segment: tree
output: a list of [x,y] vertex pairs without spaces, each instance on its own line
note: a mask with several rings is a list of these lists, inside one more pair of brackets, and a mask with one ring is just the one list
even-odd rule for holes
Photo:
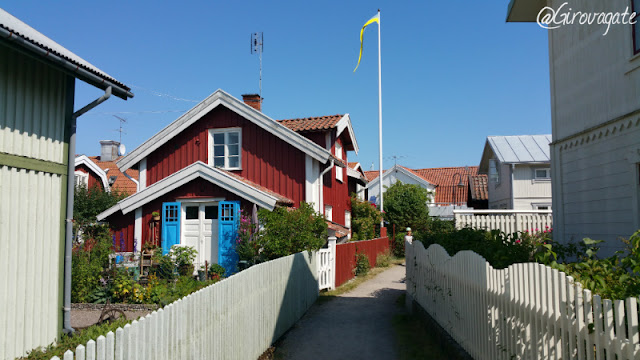
[[386,221],[401,228],[410,227],[415,231],[425,229],[428,225],[429,220],[427,203],[431,195],[429,191],[415,184],[404,184],[398,181],[386,189],[384,197],[384,217]]
[[363,240],[372,239],[376,237],[375,226],[380,223],[381,215],[380,211],[375,206],[368,202],[360,200],[353,194],[351,198],[352,218],[351,224],[352,226],[352,240]]
[[80,227],[81,228],[89,224],[96,222],[96,216],[114,205],[119,201],[127,197],[127,193],[120,193],[116,191],[107,192],[98,187],[93,187],[89,188],[82,186],[76,186],[74,194],[74,204],[73,215],[76,228]]

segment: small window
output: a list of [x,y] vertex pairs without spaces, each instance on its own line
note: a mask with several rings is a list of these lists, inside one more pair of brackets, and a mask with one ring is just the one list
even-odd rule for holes
[[217,219],[218,217],[218,206],[216,205],[212,205],[210,206],[205,206],[205,219]]
[[351,228],[351,215],[350,211],[345,211],[345,227],[350,228]]
[[228,170],[237,170],[241,169],[241,129],[237,128],[231,129],[211,129],[210,132],[209,165]]
[[328,205],[325,205],[325,216],[326,220],[332,221],[332,206]]
[[336,179],[342,182],[343,182],[343,174],[345,169],[341,167],[337,166],[335,166],[336,170]]
[[495,159],[490,159],[489,162],[489,178],[492,182],[496,183],[500,183],[500,177],[498,165],[498,161]]
[[535,179],[540,180],[550,179],[550,170],[549,168],[545,168],[543,169],[535,169]]
[[76,187],[81,186],[87,188],[88,186],[88,174],[81,171],[75,171],[74,176],[75,185]]
[[186,218],[188,220],[198,219],[199,207],[197,206],[188,206],[185,208]]

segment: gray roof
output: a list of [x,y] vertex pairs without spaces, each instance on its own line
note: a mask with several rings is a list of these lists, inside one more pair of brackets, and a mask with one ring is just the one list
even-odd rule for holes
[[11,33],[11,36],[17,36],[47,51],[59,56],[80,67],[127,90],[131,90],[126,86],[117,80],[67,49],[36,30],[4,10],[0,8],[0,26]]
[[500,162],[505,163],[541,163],[550,162],[550,151],[551,135],[522,135],[518,136],[488,136],[487,141]]

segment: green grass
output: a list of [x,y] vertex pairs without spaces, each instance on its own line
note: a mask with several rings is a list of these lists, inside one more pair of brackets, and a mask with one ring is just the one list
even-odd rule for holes
[[[398,347],[399,360],[422,359],[428,359],[432,360],[449,359],[449,357],[433,335],[429,333],[419,318],[409,314],[404,313],[395,315],[392,321]],[[405,296],[404,294],[399,297],[397,304],[404,307]]]

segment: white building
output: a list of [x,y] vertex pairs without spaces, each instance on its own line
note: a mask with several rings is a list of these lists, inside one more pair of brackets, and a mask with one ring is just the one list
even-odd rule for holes
[[522,136],[489,136],[486,141],[478,171],[479,173],[488,175],[488,193],[489,209],[542,210],[549,210],[552,206],[550,155],[549,144],[551,140],[551,135],[524,135]]
[[[552,125],[551,158],[552,162],[554,239],[578,241],[586,237],[605,240],[601,255],[609,255],[623,245],[617,238],[628,237],[640,227],[640,25],[612,24],[605,36],[607,25],[580,25],[576,23],[548,31]],[[510,0],[507,22],[534,22],[545,5],[557,10],[565,1],[552,0],[548,1]],[[640,0],[584,0],[571,5],[572,11],[587,13],[604,12],[623,13],[633,5],[636,10],[640,9]]]
[[[412,170],[396,164],[391,168],[383,172],[383,181],[382,179],[383,192],[385,192],[387,187],[389,187],[398,181],[402,182],[404,184],[413,184],[418,185],[430,192],[435,193],[436,185],[428,181],[416,173]],[[379,204],[379,191],[380,181],[379,176],[377,176],[378,172],[367,171],[366,174],[376,175],[377,177],[371,179],[370,180],[366,187],[369,199],[368,200]]]

